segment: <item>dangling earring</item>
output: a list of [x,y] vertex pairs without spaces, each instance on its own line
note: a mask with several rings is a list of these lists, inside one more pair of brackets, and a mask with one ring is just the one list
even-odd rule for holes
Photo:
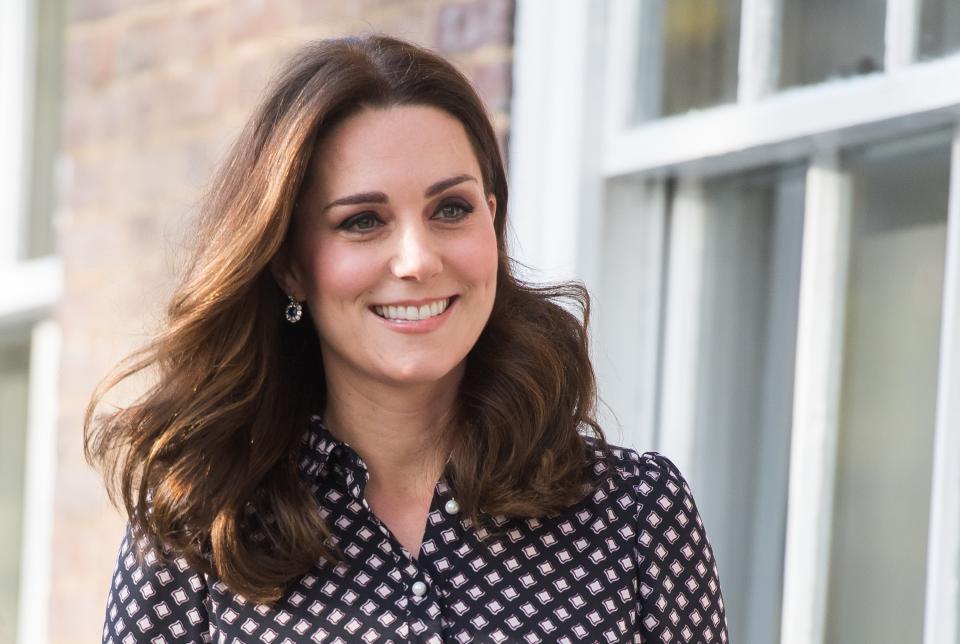
[[290,301],[285,308],[285,319],[292,324],[299,322],[302,317],[302,305],[292,296],[288,296]]

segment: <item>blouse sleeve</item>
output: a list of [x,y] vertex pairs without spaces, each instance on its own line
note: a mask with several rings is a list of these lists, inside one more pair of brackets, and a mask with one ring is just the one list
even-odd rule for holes
[[[178,557],[168,564],[164,563],[156,549],[145,539],[136,540],[128,523],[121,545],[108,597],[102,640],[104,644],[131,644],[143,642],[209,642],[207,611],[204,602],[207,596],[206,583],[203,576],[189,567],[185,559]],[[143,547],[143,562],[138,561],[136,547]]]
[[639,595],[638,620],[644,642],[686,642],[727,643],[728,637],[724,604],[715,559],[689,486],[677,467],[666,457],[656,452],[646,452],[640,458],[640,476],[636,485],[638,498],[637,517]]

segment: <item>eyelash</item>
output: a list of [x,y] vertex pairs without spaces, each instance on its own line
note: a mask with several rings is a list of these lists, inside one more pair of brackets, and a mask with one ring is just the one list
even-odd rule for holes
[[[379,220],[375,212],[363,212],[348,218],[336,227],[349,232],[363,233],[371,231],[374,227],[360,229],[354,228],[355,224],[360,221],[371,219]],[[442,211],[448,208],[456,208],[462,212],[455,218],[440,218],[449,223],[454,223],[463,219],[473,212],[474,208],[466,202],[459,200],[453,200],[442,203],[438,208],[438,212]]]

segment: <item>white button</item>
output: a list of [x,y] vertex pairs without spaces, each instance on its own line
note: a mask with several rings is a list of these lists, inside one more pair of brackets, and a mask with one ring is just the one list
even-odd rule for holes
[[412,584],[412,593],[418,597],[424,596],[427,592],[427,585],[421,581],[417,581]]
[[459,511],[459,504],[453,499],[449,499],[445,505],[445,509],[448,514],[457,514]]

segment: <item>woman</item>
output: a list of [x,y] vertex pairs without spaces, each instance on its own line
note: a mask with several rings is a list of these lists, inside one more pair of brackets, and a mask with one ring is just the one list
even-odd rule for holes
[[[169,307],[166,331],[93,395],[86,420],[88,458],[104,468],[114,499],[131,517],[110,588],[104,642],[201,641],[232,642],[369,641],[726,641],[725,614],[713,556],[688,486],[668,458],[608,446],[593,416],[596,393],[587,342],[588,297],[578,284],[538,289],[515,279],[505,244],[507,184],[493,129],[474,90],[450,64],[428,51],[385,36],[321,41],[303,48],[282,73],[228,157],[204,207],[196,253]],[[106,389],[148,367],[156,370],[156,384],[132,406],[94,420],[94,411]],[[557,302],[564,298],[581,308],[582,320]]]

